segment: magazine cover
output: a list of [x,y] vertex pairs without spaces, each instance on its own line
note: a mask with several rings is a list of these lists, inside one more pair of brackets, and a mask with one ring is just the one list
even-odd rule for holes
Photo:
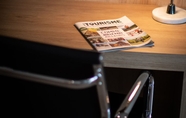
[[149,35],[141,29],[126,16],[122,16],[124,17],[117,19],[104,20],[92,21],[79,22],[75,23],[75,26],[88,42],[93,48],[100,52],[116,50],[127,49],[145,46],[152,46],[155,44],[154,43]]

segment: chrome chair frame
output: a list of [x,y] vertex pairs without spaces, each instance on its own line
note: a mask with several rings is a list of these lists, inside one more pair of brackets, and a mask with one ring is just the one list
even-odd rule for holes
[[126,97],[117,111],[115,117],[118,118],[127,118],[130,113],[130,112],[134,105],[138,97],[141,92],[142,88],[145,86],[147,86],[146,101],[146,105],[144,111],[143,115],[142,113],[142,118],[151,118],[152,116],[153,99],[154,91],[154,80],[153,76],[151,76],[149,72],[143,72],[138,78],[127,95]]
[[102,73],[102,66],[98,65],[96,65],[94,66],[95,72],[95,76],[93,76],[93,77],[81,80],[70,80],[63,78],[54,77],[37,74],[28,72],[21,71],[5,67],[0,67],[0,75],[6,76],[13,77],[30,81],[37,82],[50,85],[72,89],[85,89],[94,86],[98,87],[97,88],[98,95],[99,99],[99,103],[101,108],[101,118],[110,118],[110,114],[109,101],[108,95],[106,90],[106,86],[104,81],[104,77]]
[[[103,59],[102,55],[100,53],[99,59],[98,59],[100,63],[96,64],[93,65],[94,71],[94,76],[90,78],[81,78],[84,80],[71,80],[63,78],[50,76],[46,75],[38,74],[32,72],[28,72],[9,67],[7,67],[3,65],[0,66],[0,75],[2,75],[12,77],[16,77],[21,79],[25,79],[31,81],[42,83],[55,86],[64,87],[72,89],[82,89],[94,86],[96,86],[98,95],[99,103],[101,111],[101,117],[104,118],[109,118],[111,117],[111,113],[109,104],[109,100],[108,93],[106,87],[105,79],[102,65]],[[151,118],[152,116],[153,97],[154,87],[154,80],[150,72],[146,71],[145,70],[138,78],[134,84],[124,100],[119,108],[116,113],[115,118],[127,118],[141,91],[144,86],[148,87],[147,88],[146,101],[146,107],[142,116],[142,117],[147,118]]]
[[[43,83],[56,86],[69,88],[72,89],[82,89],[93,86],[97,86],[97,90],[101,109],[101,117],[104,118],[110,118],[109,98],[106,90],[106,86],[104,80],[104,76],[102,72],[101,66],[95,66],[95,76],[92,77],[87,79],[78,81],[72,80],[67,80],[63,78],[61,78],[46,76],[32,73],[19,71],[4,67],[0,67],[0,75],[3,75],[13,77],[17,77],[21,79],[25,79],[31,81]],[[144,85],[148,83],[147,105],[144,113],[142,117],[145,118],[151,118],[152,116],[153,97],[154,85],[154,80],[152,76],[147,72],[143,72],[138,78],[128,94],[127,95],[120,107],[117,111],[115,118],[127,118],[141,91]]]

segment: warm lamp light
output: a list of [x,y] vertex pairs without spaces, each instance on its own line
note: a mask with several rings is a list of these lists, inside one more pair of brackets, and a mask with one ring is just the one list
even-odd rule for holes
[[186,21],[186,10],[183,9],[175,6],[173,2],[173,0],[171,0],[170,4],[167,6],[155,8],[152,12],[152,17],[157,21],[168,24],[178,24],[185,23]]

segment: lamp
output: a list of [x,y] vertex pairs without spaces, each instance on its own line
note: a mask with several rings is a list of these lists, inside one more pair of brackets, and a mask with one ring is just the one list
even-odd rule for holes
[[162,23],[171,24],[178,24],[185,23],[186,21],[186,10],[183,9],[175,6],[175,3],[174,5],[173,0],[171,0],[170,4],[167,6],[160,7],[156,8],[152,11],[152,15],[153,19]]

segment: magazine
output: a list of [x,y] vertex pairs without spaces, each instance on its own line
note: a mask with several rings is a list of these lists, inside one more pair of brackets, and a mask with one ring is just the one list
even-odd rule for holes
[[75,23],[75,26],[78,30],[88,42],[94,49],[100,52],[111,51],[116,50],[120,50],[133,48],[147,46],[154,46],[154,42],[152,40],[150,35],[149,35],[139,27],[126,16],[123,16],[123,17],[116,19],[103,20],[91,21],[79,22]]

